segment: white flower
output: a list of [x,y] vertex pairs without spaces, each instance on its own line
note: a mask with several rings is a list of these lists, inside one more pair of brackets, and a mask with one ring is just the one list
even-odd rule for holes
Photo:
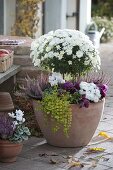
[[79,50],[79,51],[76,52],[77,57],[79,58],[83,57],[83,52]]
[[60,49],[60,45],[57,45],[56,47],[59,51]]
[[25,122],[25,118],[23,118],[22,121],[23,124]]
[[23,120],[24,112],[20,110],[16,110],[15,112],[16,120],[21,122]]
[[71,55],[72,54],[72,50],[68,49],[66,50],[68,51],[66,51],[68,55]]
[[70,59],[68,62],[69,65],[72,65],[72,61]]
[[97,84],[92,83],[82,82],[80,84],[80,88],[79,93],[82,95],[86,95],[86,98],[91,101],[96,102],[98,102],[101,96],[99,88],[95,85]]
[[18,124],[18,122],[17,121],[13,121],[13,128],[15,129]]
[[47,47],[46,50],[47,52],[51,51],[51,47]]
[[74,56],[71,58],[75,59],[76,57],[76,55],[72,55]]
[[59,83],[65,83],[65,81],[60,73],[52,72],[54,73],[50,76],[49,77],[49,82],[51,85],[52,86],[57,85]]
[[35,59],[34,66],[40,66],[41,61],[39,60],[41,59]]
[[[45,59],[48,67],[49,66],[52,70],[50,62],[54,64],[54,68],[57,67],[59,67],[59,71],[60,69],[60,63],[59,66],[58,66],[57,61],[60,60],[61,62],[66,60],[70,55],[71,57],[70,61],[71,61],[74,59],[74,62],[72,62],[72,67],[75,67],[76,63],[76,59],[80,61],[84,61],[84,63],[83,64],[89,68],[93,69],[94,68],[95,70],[100,69],[100,65],[101,65],[99,53],[95,48],[95,47],[89,39],[90,38],[81,32],[76,30],[64,29],[65,30],[57,29],[59,30],[49,32],[48,34],[43,35],[36,40],[33,41],[31,45],[31,52],[30,57],[31,57],[34,64],[34,66],[38,66],[39,67],[40,65],[45,67],[45,61],[44,63]],[[84,56],[84,60],[82,60],[83,58]],[[70,66],[70,62],[68,63]],[[69,71],[70,70],[66,71],[69,72]],[[86,68],[85,66],[84,69]]]
[[14,113],[12,112],[13,113],[8,113],[8,114],[10,117],[15,118],[16,117]]

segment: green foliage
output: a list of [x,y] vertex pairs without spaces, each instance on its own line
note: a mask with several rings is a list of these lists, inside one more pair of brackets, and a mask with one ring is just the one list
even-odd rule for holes
[[74,92],[76,93],[70,94],[69,99],[70,103],[74,104],[72,103],[76,104],[79,104],[79,102],[81,98],[81,96],[79,92]]
[[53,129],[51,129],[55,132],[57,132],[60,128],[61,126],[61,129],[63,125],[63,130],[65,135],[68,136],[69,129],[71,125],[72,117],[72,115],[70,105],[68,99],[69,96],[67,94],[63,94],[60,98],[58,95],[58,91],[57,88],[55,88],[50,92],[52,93],[50,93],[46,91],[42,101],[41,104],[42,102],[42,108],[45,114],[45,118],[48,119],[50,118],[52,120],[56,122],[56,123]]
[[105,18],[97,17],[93,17],[93,19],[96,23],[98,27],[99,32],[104,26],[105,30],[101,38],[101,42],[106,42],[110,41],[113,37],[113,20],[112,20]]
[[104,17],[104,16],[109,18],[113,17],[113,0],[98,0],[98,3],[97,4],[93,4],[92,7],[92,16],[94,17],[95,16],[99,16]]
[[[62,74],[66,74],[75,75],[75,77],[79,77],[85,74],[92,69],[92,65],[91,61],[90,63],[86,65],[84,64],[86,59],[87,57],[88,59],[88,57],[85,53],[81,59],[77,59],[77,57],[75,61],[72,57],[72,55],[64,55],[64,56],[61,61],[60,63],[59,60],[59,59],[54,57],[52,60],[51,58],[49,62],[49,59],[46,63],[44,60],[43,65],[46,66],[45,69],[48,65],[48,69],[49,68],[52,70],[54,64],[54,72],[60,72]],[[77,50],[75,46],[73,49],[73,55],[76,55],[76,52]],[[68,61],[71,60],[73,64],[71,65],[68,64]],[[78,49],[79,51],[79,48]],[[92,53],[93,55],[93,52]]]
[[21,124],[17,126],[15,131],[13,135],[10,139],[11,141],[16,142],[21,142],[25,140],[28,140],[28,136],[32,135],[31,134],[28,128],[29,127],[27,127],[24,125]]

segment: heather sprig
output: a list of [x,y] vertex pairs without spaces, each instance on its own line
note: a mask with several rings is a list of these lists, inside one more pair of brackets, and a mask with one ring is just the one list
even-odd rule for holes
[[3,140],[8,139],[13,135],[14,131],[14,125],[11,118],[7,115],[4,113],[0,113],[0,139],[5,139]]

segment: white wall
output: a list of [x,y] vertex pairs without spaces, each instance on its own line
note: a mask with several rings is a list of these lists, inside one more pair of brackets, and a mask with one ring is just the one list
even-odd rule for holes
[[67,11],[66,3],[67,5],[67,0],[46,0],[45,3],[45,33],[49,32],[49,31],[58,29],[62,28],[60,29],[66,28],[66,11],[67,13],[66,9]]
[[64,29],[65,29],[67,25],[66,15],[67,13],[67,0],[61,0],[61,20],[60,21],[61,27],[59,28]]
[[91,0],[80,0],[80,7],[79,22],[79,29],[80,31],[85,32],[87,25],[90,23],[91,19]]
[[16,0],[4,0],[4,35],[10,35],[11,31],[11,27],[13,26],[15,22],[16,10]]

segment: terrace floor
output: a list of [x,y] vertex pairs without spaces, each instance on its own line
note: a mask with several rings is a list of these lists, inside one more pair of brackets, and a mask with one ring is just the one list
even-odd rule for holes
[[[103,142],[101,142],[97,144],[90,145],[83,148],[60,148],[51,146],[47,144],[44,138],[40,138],[32,137],[24,144],[23,150],[21,154],[17,159],[18,160],[14,163],[0,163],[0,170],[66,170],[70,169],[71,170],[81,170],[79,169],[86,170],[113,170],[113,140],[107,140]],[[96,131],[95,136],[101,131],[104,131],[112,137],[113,137],[113,85],[113,42],[109,43],[100,45],[100,51],[102,62],[102,67],[103,71],[105,71],[111,79],[109,91],[107,96],[106,99],[105,107],[103,116]],[[89,154],[86,152],[89,147],[91,148],[94,147],[104,148],[105,150],[104,152],[92,153]],[[78,167],[76,162],[75,164],[76,166],[71,167],[72,164],[69,164],[69,160],[70,162],[73,156],[75,163],[77,159],[80,160],[81,166],[79,164]],[[82,167],[83,164],[84,167]]]

